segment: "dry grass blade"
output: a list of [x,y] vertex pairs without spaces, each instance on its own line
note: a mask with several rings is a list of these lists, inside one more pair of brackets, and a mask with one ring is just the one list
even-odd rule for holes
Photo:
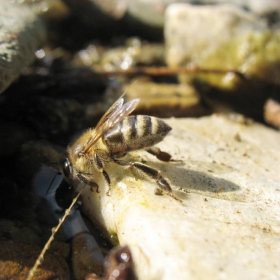
[[51,244],[51,243],[54,239],[55,234],[56,234],[67,217],[70,214],[73,207],[74,206],[85,187],[85,185],[78,193],[67,210],[66,209],[65,213],[61,219],[56,227],[52,229],[52,234],[42,250],[36,261],[34,265],[29,272],[27,279],[27,280],[31,280],[35,275],[37,269],[39,265],[41,265],[43,261],[45,253],[49,248]]

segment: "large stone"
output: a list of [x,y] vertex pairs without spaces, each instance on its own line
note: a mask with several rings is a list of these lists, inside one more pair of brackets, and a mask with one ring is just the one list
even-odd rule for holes
[[[168,7],[166,11],[165,33],[166,45],[166,56],[167,64],[171,67],[180,67],[193,66],[206,69],[223,70],[235,70],[251,78],[274,84],[278,84],[278,78],[280,74],[280,48],[278,43],[280,35],[280,29],[270,29],[263,20],[251,13],[230,5],[206,6],[194,6],[186,4],[173,4]],[[244,81],[229,71],[226,75],[208,75],[202,78],[210,84],[226,90],[230,90],[240,86]],[[244,80],[248,83],[251,80]]]
[[0,40],[1,44],[0,51],[0,93],[6,89],[20,74],[22,69],[26,66],[32,63],[35,59],[35,52],[44,42],[46,35],[44,26],[42,22],[27,6],[10,3],[10,1],[0,1]]
[[101,225],[109,237],[123,245],[129,245],[139,279],[161,279],[280,279],[280,225],[279,220],[280,206],[279,202],[280,196],[280,137],[280,133],[237,115],[224,116],[218,115],[196,119],[170,119],[166,121],[173,129],[170,133],[159,145],[161,149],[171,153],[178,162],[163,163],[142,151],[136,152],[130,156],[132,160],[144,161],[151,166],[162,171],[163,176],[169,180],[176,196],[182,199],[182,203],[167,195],[157,196],[153,192],[157,184],[151,180],[137,177],[131,169],[112,164],[105,168],[112,180],[111,195],[106,195],[108,188],[99,172],[94,173],[101,192],[97,193],[87,186],[82,195],[82,207],[89,218]]
[[280,4],[278,0],[260,0],[256,1],[252,0],[178,0],[149,0],[151,1],[143,0],[132,1],[120,0],[108,0],[110,1],[91,0],[100,9],[104,12],[113,16],[117,18],[123,17],[125,12],[126,12],[140,21],[151,25],[155,25],[159,27],[163,27],[164,23],[164,12],[168,5],[175,3],[190,3],[199,5],[216,4],[214,5],[228,3],[245,8],[259,14],[275,13],[280,11]]

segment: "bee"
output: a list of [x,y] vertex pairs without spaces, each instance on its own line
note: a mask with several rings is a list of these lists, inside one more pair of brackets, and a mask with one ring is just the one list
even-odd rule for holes
[[108,110],[100,120],[95,128],[88,130],[77,139],[74,143],[69,145],[66,152],[66,157],[62,164],[62,172],[67,182],[73,185],[81,182],[88,185],[97,187],[97,193],[99,190],[98,186],[94,180],[94,174],[96,170],[100,172],[109,187],[106,195],[110,195],[111,180],[109,175],[106,170],[108,163],[114,162],[115,164],[123,166],[128,166],[147,176],[156,181],[157,185],[155,192],[157,194],[166,194],[177,200],[181,201],[172,193],[172,189],[169,184],[159,171],[147,165],[140,162],[127,161],[120,159],[130,152],[143,149],[163,161],[170,161],[171,157],[168,153],[162,151],[154,145],[162,141],[172,128],[162,120],[155,117],[144,115],[130,115],[136,108],[140,100],[139,98],[124,103],[123,94]]

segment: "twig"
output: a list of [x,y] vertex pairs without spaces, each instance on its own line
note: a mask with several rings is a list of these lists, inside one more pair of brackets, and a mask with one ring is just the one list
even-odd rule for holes
[[46,252],[49,248],[51,243],[54,239],[55,234],[56,234],[67,217],[68,216],[69,216],[73,207],[74,206],[85,187],[85,185],[78,193],[67,210],[66,209],[65,213],[61,219],[56,227],[52,229],[52,234],[42,250],[36,261],[34,265],[29,272],[28,276],[26,280],[31,280],[34,276],[37,269],[40,264],[42,264],[43,259]]
[[243,79],[247,78],[244,74],[236,70],[214,69],[208,69],[196,67],[178,67],[174,68],[166,67],[137,67],[130,69],[126,70],[104,71],[97,71],[98,74],[103,76],[108,77],[115,75],[122,75],[126,76],[141,75],[141,74],[157,76],[162,75],[166,75],[187,74],[212,74],[223,75],[228,73],[232,73]]

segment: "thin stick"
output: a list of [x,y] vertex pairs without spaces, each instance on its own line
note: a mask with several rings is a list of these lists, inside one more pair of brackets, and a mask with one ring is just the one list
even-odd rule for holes
[[196,67],[178,67],[174,68],[166,67],[138,67],[126,70],[104,71],[97,71],[98,74],[106,77],[116,75],[121,75],[128,76],[145,74],[148,75],[152,75],[156,76],[163,75],[173,75],[185,73],[194,74],[212,74],[223,75],[228,73],[232,73],[243,79],[245,78],[245,75],[240,72],[236,70],[216,69],[208,69]]
[[37,269],[39,265],[41,265],[45,254],[46,252],[49,248],[51,243],[54,239],[55,234],[56,234],[67,217],[68,216],[69,216],[73,207],[74,206],[85,187],[85,185],[78,193],[67,210],[66,210],[64,215],[60,220],[57,226],[56,227],[52,229],[52,234],[42,250],[36,261],[34,265],[29,272],[27,279],[27,280],[31,280],[34,276]]

